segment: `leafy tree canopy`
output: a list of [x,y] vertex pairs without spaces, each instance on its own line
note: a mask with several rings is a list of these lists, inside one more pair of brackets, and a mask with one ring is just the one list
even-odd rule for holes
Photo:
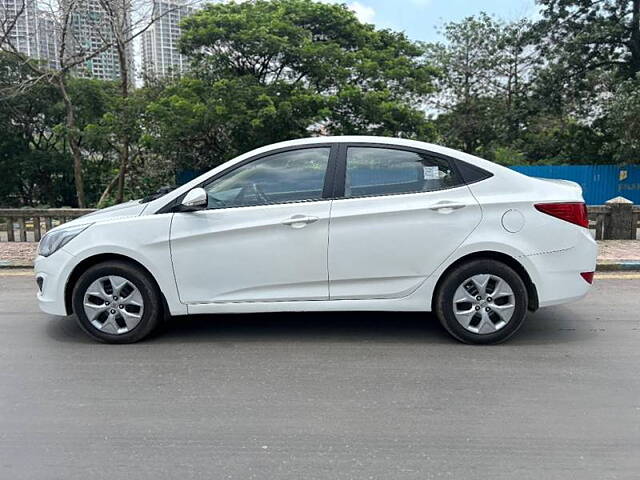
[[613,71],[624,78],[632,78],[640,72],[640,0],[538,0],[543,18],[539,25],[547,39],[545,51],[550,60],[560,62],[568,76],[579,77],[592,70],[605,69]]
[[[214,106],[219,118],[241,127],[242,142],[228,148],[233,151],[291,137],[308,135],[315,131],[327,134],[380,134],[423,138],[432,136],[430,125],[422,109],[426,96],[433,91],[434,69],[425,62],[423,48],[401,33],[377,29],[370,25],[361,23],[346,6],[302,0],[255,1],[210,4],[183,23],[182,51],[193,59],[192,75],[200,84],[200,101],[208,109]],[[218,130],[229,124],[219,121]]]

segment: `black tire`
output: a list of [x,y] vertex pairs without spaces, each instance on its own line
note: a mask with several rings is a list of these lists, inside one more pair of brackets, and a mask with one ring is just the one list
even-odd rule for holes
[[[155,282],[145,270],[125,261],[107,261],[92,266],[80,275],[73,289],[72,296],[73,309],[80,327],[92,337],[102,342],[114,344],[120,344],[133,343],[141,340],[151,334],[163,320],[163,304],[161,295]],[[101,331],[93,325],[87,316],[83,305],[84,295],[91,284],[102,277],[111,275],[122,277],[133,284],[139,290],[144,302],[144,309],[139,323],[128,332],[119,334],[113,334]]]
[[[488,259],[478,259],[459,265],[447,275],[436,293],[435,300],[435,312],[444,328],[456,339],[466,344],[497,344],[505,341],[515,334],[522,324],[527,313],[528,297],[526,287],[521,277],[509,266],[496,260]],[[455,315],[453,301],[456,290],[469,278],[483,274],[496,275],[508,283],[513,292],[515,307],[510,320],[500,329],[492,333],[475,333],[468,330],[458,322]]]

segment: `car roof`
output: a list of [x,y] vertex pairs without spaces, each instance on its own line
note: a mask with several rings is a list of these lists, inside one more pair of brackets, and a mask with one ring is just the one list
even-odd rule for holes
[[462,160],[494,173],[517,173],[512,170],[482,158],[447,147],[422,141],[394,137],[355,135],[348,136],[323,136],[303,138],[281,142],[262,147],[247,153],[238,158],[244,159],[248,157],[275,149],[327,143],[360,143],[383,144],[395,146],[401,146],[421,149]]

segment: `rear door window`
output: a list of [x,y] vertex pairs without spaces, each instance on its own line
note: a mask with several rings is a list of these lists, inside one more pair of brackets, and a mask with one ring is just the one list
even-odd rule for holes
[[418,152],[406,150],[377,147],[348,147],[346,158],[345,197],[350,198],[357,197],[402,194],[435,191],[450,188],[464,184],[454,168],[447,160],[432,156],[425,152]]

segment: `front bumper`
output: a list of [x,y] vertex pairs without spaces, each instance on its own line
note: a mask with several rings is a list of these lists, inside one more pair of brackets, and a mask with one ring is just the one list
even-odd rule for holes
[[39,286],[37,296],[39,307],[43,312],[54,315],[64,316],[68,315],[65,303],[65,290],[67,281],[71,272],[73,256],[62,249],[47,257],[39,256],[35,259],[34,266],[36,281]]

